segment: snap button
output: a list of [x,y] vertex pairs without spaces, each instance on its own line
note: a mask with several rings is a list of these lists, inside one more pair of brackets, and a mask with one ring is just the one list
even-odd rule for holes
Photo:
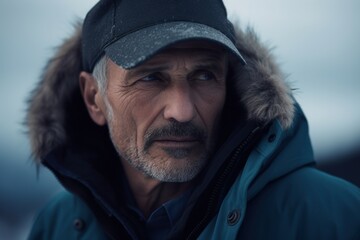
[[227,217],[227,221],[228,225],[232,226],[236,224],[239,221],[240,217],[240,211],[238,209],[234,209],[236,210],[233,210],[229,213]]
[[271,142],[275,141],[276,138],[276,134],[272,134],[268,137],[268,141]]
[[85,228],[85,222],[81,219],[78,218],[74,220],[73,225],[76,230],[81,231]]

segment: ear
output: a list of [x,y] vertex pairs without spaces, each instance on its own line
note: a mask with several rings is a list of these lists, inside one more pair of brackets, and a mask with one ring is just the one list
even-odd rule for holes
[[82,71],[79,77],[79,81],[80,87],[84,101],[90,116],[95,123],[101,126],[106,124],[106,119],[105,110],[106,112],[105,106],[103,101],[103,97],[101,93],[98,88],[97,83],[94,77],[90,73]]

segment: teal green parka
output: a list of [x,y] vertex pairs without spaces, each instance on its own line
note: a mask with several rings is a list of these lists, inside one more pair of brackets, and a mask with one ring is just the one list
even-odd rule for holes
[[[306,120],[300,108],[294,100],[281,72],[267,48],[261,44],[252,30],[242,31],[237,28],[238,47],[247,62],[246,66],[234,66],[230,72],[226,105],[222,123],[222,133],[217,151],[196,181],[196,187],[181,218],[169,234],[168,239],[259,239],[327,239],[360,240],[360,189],[347,182],[314,169],[313,154]],[[74,35],[65,41],[46,68],[41,81],[31,95],[27,119],[30,138],[34,155],[55,174],[67,191],[60,194],[47,205],[36,218],[29,239],[146,239],[141,223],[128,214],[124,206],[123,195],[119,187],[121,167],[105,127],[100,127],[91,122],[81,98],[78,82],[78,76],[81,69],[81,27],[78,27]]]

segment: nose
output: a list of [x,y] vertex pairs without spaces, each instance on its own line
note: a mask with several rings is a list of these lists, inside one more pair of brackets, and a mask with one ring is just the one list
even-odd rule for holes
[[179,122],[188,122],[194,119],[196,113],[196,109],[194,101],[192,95],[191,86],[174,86],[168,93],[166,96],[164,114],[164,118],[168,120],[175,120]]

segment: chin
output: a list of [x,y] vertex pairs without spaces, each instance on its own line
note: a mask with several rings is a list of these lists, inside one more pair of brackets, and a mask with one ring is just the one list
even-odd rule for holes
[[142,167],[146,168],[142,169],[145,174],[151,177],[159,180],[163,182],[188,182],[195,178],[202,170],[205,166],[206,162],[205,158],[198,155],[188,156],[180,158],[179,158],[178,154],[176,157],[171,157],[167,156],[166,158],[163,157],[161,161],[152,160],[152,164],[146,164]]

